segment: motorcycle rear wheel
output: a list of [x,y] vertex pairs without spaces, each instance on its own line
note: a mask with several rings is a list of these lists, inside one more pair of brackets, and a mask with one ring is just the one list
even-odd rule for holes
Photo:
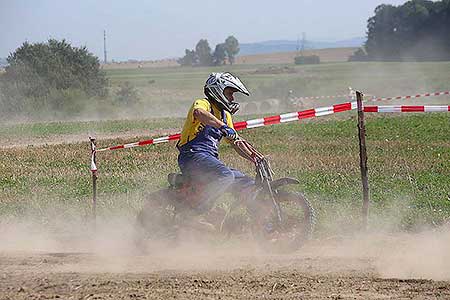
[[135,237],[134,239],[137,250],[142,253],[156,252],[160,249],[176,247],[179,243],[193,240],[197,241],[221,240],[229,237],[218,230],[219,226],[213,220],[209,220],[212,216],[213,211],[203,212],[197,211],[193,209],[188,205],[183,203],[183,199],[178,199],[175,191],[168,189],[163,189],[148,195],[143,207],[137,214],[135,225]]
[[160,247],[166,247],[169,245],[173,244],[176,239],[177,229],[175,225],[176,209],[172,202],[173,202],[167,189],[163,189],[152,193],[148,195],[143,207],[138,213],[136,219],[134,237],[136,247],[142,252],[151,252],[150,246],[157,245]]

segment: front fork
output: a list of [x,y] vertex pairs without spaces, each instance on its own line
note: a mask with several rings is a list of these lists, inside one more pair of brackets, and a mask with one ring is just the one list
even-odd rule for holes
[[265,189],[267,190],[270,198],[272,202],[272,204],[277,216],[277,224],[280,228],[282,226],[283,220],[280,206],[278,202],[276,200],[274,196],[275,193],[277,193],[277,191],[273,191],[270,185],[270,182],[268,181],[265,182],[266,185]]
[[[253,195],[245,200],[247,202],[247,206],[257,219],[262,217],[264,218],[258,220],[268,224],[270,223],[272,228],[280,228],[283,222],[283,218],[280,206],[275,196],[278,192],[270,187],[270,182],[260,182],[258,187],[255,191]],[[276,220],[273,220],[271,217],[275,211]]]

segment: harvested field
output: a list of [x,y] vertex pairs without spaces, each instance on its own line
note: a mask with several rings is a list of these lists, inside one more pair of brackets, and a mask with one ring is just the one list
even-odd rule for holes
[[[297,52],[281,52],[277,53],[238,56],[236,59],[236,64],[291,64],[294,62],[294,58],[300,54]],[[335,48],[325,49],[309,50],[305,50],[303,54],[306,56],[313,55],[319,56],[322,63],[331,62],[344,62],[348,61],[348,57],[354,53],[358,49],[350,47],[351,48]]]

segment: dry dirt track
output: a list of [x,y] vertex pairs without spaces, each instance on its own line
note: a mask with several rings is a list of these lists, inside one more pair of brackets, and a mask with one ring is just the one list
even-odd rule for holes
[[[51,136],[35,137],[28,137],[25,139],[19,136],[9,136],[0,140],[0,150],[3,149],[19,148],[36,147],[50,145],[57,145],[84,142],[89,142],[89,133],[84,134],[52,134]],[[133,138],[136,140],[146,139],[151,137],[167,135],[177,133],[180,129],[173,128],[171,129],[147,130],[132,130],[120,133],[102,133],[97,136],[93,136],[99,141],[104,140],[112,140]]]
[[[165,253],[144,256],[115,254],[109,255],[64,252],[44,252],[32,251],[22,252],[5,250],[0,253],[0,299],[189,299],[450,299],[450,287],[448,261],[436,264],[432,257],[442,259],[446,258],[444,251],[448,253],[448,246],[439,245],[435,248],[425,249],[418,246],[426,240],[415,238],[417,249],[410,243],[413,239],[389,240],[376,238],[367,241],[346,243],[341,241],[315,241],[297,253],[286,256],[277,256],[254,252],[247,247],[230,251],[217,248],[203,251],[197,246],[174,251],[168,249]],[[440,235],[435,241],[449,242]],[[417,278],[436,278],[434,280]]]

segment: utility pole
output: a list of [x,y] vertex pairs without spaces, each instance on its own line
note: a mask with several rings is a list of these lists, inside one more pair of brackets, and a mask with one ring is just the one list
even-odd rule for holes
[[305,48],[306,38],[306,34],[304,31],[302,34],[301,52],[301,56],[305,55],[304,54]]
[[104,30],[104,64],[107,64],[107,57],[106,42],[106,30]]

